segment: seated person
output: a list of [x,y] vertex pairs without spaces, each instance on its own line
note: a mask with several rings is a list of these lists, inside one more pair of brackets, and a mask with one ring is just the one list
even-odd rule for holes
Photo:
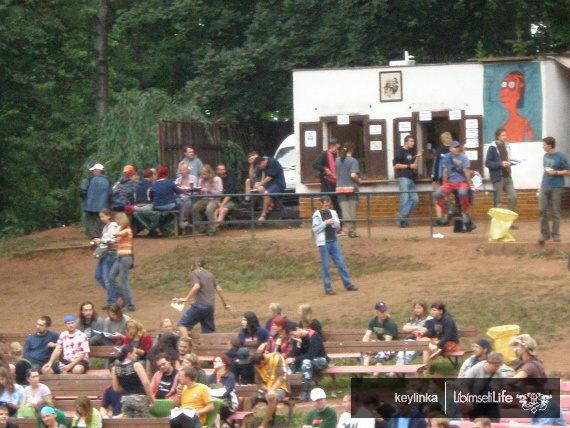
[[[219,178],[221,178],[223,187],[223,194],[236,194],[235,182],[231,176],[227,174],[226,167],[222,164],[216,165],[216,173]],[[219,223],[224,221],[229,212],[233,210],[236,205],[234,201],[235,197],[225,196],[222,200],[219,206],[215,212],[215,221]],[[219,228],[221,224],[217,224],[216,227]]]
[[178,361],[175,367],[180,368],[183,362],[183,358],[186,354],[190,354],[193,350],[193,345],[192,340],[189,336],[184,336],[179,338],[177,346],[178,356]]
[[235,391],[236,377],[229,369],[229,361],[228,357],[224,355],[220,355],[215,357],[213,364],[215,371],[209,376],[207,385],[209,386],[211,395],[223,400],[220,406],[219,415],[219,420],[216,426],[221,426],[220,420],[226,422],[227,418],[238,409],[238,400]]
[[111,385],[104,390],[103,396],[101,404],[99,411],[103,419],[118,418],[122,418],[122,406],[121,404],[122,392],[116,392]]
[[159,399],[171,399],[176,393],[176,387],[178,383],[178,371],[174,367],[171,360],[169,360],[166,354],[159,354],[156,359],[156,366],[158,367],[158,371],[153,376],[150,383],[151,392],[153,397]]
[[135,204],[134,211],[152,211],[152,202],[150,194],[152,183],[154,179],[154,175],[153,171],[149,167],[142,172],[143,178],[135,183],[134,186],[135,197],[134,204]]
[[7,406],[10,416],[15,416],[21,405],[23,399],[24,389],[21,385],[16,384],[8,367],[0,367],[0,402],[3,402],[6,408]]
[[232,371],[235,374],[236,380],[239,384],[246,385],[255,383],[255,373],[253,365],[250,362],[250,349],[248,348],[242,347],[238,349],[236,361]]
[[93,332],[94,330],[99,331],[103,331],[104,328],[103,321],[98,315],[94,308],[94,304],[90,301],[85,301],[80,305],[79,312],[79,316],[77,324],[77,329],[85,333],[87,337],[91,340],[91,337],[95,337],[97,334]]
[[248,311],[243,314],[241,322],[242,329],[237,335],[241,342],[241,346],[249,348],[254,350],[267,341],[269,335],[267,330],[260,326],[258,318],[254,312]]
[[282,356],[278,353],[264,354],[256,353],[250,358],[250,362],[255,370],[255,383],[258,387],[259,391],[258,399],[266,401],[267,403],[263,421],[259,426],[261,428],[267,428],[269,422],[275,412],[278,403],[290,394],[286,384],[285,362]]
[[202,368],[198,356],[194,353],[185,354],[182,358],[181,367],[191,367],[196,370],[195,381],[202,384],[207,385],[208,380],[208,376]]
[[24,388],[22,401],[21,402],[21,407],[18,409],[17,416],[22,418],[29,417],[35,417],[36,413],[35,405],[36,406],[41,403],[45,405],[53,407],[52,394],[49,388],[40,382],[40,376],[38,370],[29,369],[26,375],[29,385]]
[[[36,323],[36,332],[27,337],[23,348],[23,359],[27,360],[31,365],[31,367],[39,371],[48,362],[52,352],[56,345],[59,335],[55,332],[48,329],[51,327],[52,321],[49,316],[41,316]],[[19,362],[16,365],[16,370],[18,370]]]
[[269,337],[266,343],[261,345],[259,350],[265,353],[279,352],[286,360],[291,355],[295,346],[295,340],[293,340],[289,334],[291,330],[295,330],[296,326],[294,326],[283,317],[279,316],[274,318],[273,317],[272,328],[273,332],[269,334]]
[[[368,324],[368,327],[362,340],[363,342],[367,342],[371,340],[373,333],[376,337],[375,340],[385,341],[398,340],[398,328],[395,322],[389,315],[387,311],[387,307],[384,302],[377,302],[374,307],[376,316],[371,318]],[[380,365],[396,356],[396,352],[390,352],[380,351],[375,354],[372,359],[373,364]],[[363,357],[363,365],[368,365],[370,362],[370,354]]]
[[289,324],[295,324],[290,321],[286,317],[282,315],[282,308],[280,304],[278,303],[270,303],[268,309],[268,314],[269,318],[267,319],[264,327],[269,333],[273,332],[272,328],[273,324],[273,320],[277,317],[281,317],[285,318],[286,322]]
[[305,329],[311,329],[317,332],[322,336],[322,325],[319,320],[313,317],[313,313],[312,308],[309,303],[304,303],[298,306],[298,313],[301,318],[298,324]]
[[[428,320],[432,319],[428,311],[427,302],[422,299],[413,302],[413,312],[412,317],[409,318],[407,323],[402,328],[405,334],[405,340],[415,340],[423,335],[423,328]],[[406,351],[408,352],[401,351],[397,353],[396,363],[397,365],[406,364],[410,364],[413,360],[415,358],[420,355],[420,351]]]
[[152,348],[152,340],[150,335],[144,329],[142,324],[138,321],[134,319],[130,319],[126,324],[125,328],[126,330],[126,334],[121,344],[130,344],[134,346],[138,358],[141,363],[145,364],[147,353]]
[[445,357],[450,354],[458,350],[458,346],[459,340],[457,327],[451,315],[447,312],[446,307],[442,302],[435,302],[431,304],[430,315],[434,318],[426,323],[426,330],[420,340],[430,340],[430,351],[425,351],[423,356],[426,367],[429,367],[430,359],[439,354]]
[[66,425],[58,422],[57,418],[57,414],[55,409],[49,406],[46,406],[41,409],[40,414],[43,428],[66,428]]
[[177,334],[170,332],[160,333],[159,339],[151,348],[147,354],[147,370],[152,376],[158,369],[155,363],[159,354],[165,354],[170,362],[171,360],[177,369],[179,367],[179,363],[178,342],[180,338]]
[[83,395],[84,396],[78,396],[75,403],[75,413],[72,419],[72,427],[99,428],[102,426],[102,418],[99,412],[96,408],[93,408],[91,401],[88,397]]
[[208,222],[207,227],[209,236],[215,236],[215,212],[220,203],[220,197],[215,196],[222,194],[223,190],[222,180],[217,176],[211,166],[206,165],[202,168],[200,177],[198,181],[199,194],[208,196],[200,198],[193,204],[191,209],[192,217],[192,221],[195,228],[199,235],[206,235],[206,227],[198,222],[203,222],[203,214],[207,217]]
[[133,166],[127,164],[123,169],[123,176],[113,185],[111,197],[110,207],[113,211],[118,212],[116,211],[124,212],[126,206],[134,206],[134,193],[135,195],[134,187],[136,178],[136,172]]
[[[214,405],[212,402],[208,388],[206,385],[196,382],[196,370],[192,367],[184,367],[180,370],[179,379],[179,393],[173,397],[173,403],[175,407],[186,408],[190,408],[194,410],[196,415],[199,419],[201,424],[204,425],[206,421],[207,413],[214,409]],[[169,421],[172,428],[185,428],[185,422],[189,417],[183,413]]]
[[73,316],[69,315],[63,319],[67,330],[60,334],[55,348],[48,362],[42,368],[42,373],[47,374],[57,374],[64,373],[81,374],[86,372],[89,366],[88,361],[88,355],[90,351],[89,344],[89,340],[85,334],[76,328],[76,321]]
[[19,426],[18,425],[11,422],[8,422],[9,412],[7,407],[3,405],[0,405],[0,428],[19,428]]
[[295,330],[291,331],[290,335],[295,342],[295,346],[290,356],[285,360],[293,371],[300,371],[302,374],[302,380],[301,393],[299,397],[299,401],[308,401],[309,397],[310,382],[311,382],[314,370],[320,371],[325,369],[328,365],[329,357],[328,357],[320,334],[312,329],[304,329],[297,325]]
[[247,154],[248,170],[248,177],[244,184],[244,192],[246,195],[243,201],[239,206],[246,208],[250,208],[250,201],[251,197],[249,196],[252,192],[255,185],[257,183],[263,178],[262,173],[258,176],[253,164],[255,160],[259,155],[257,151],[252,151]]
[[152,182],[150,196],[153,203],[153,210],[160,211],[164,211],[179,210],[178,222],[181,227],[185,221],[184,214],[182,203],[177,197],[184,193],[173,181],[168,178],[169,174],[169,168],[162,166],[157,169],[157,180]]
[[117,303],[112,303],[108,309],[108,316],[103,323],[103,334],[99,334],[90,340],[91,344],[95,346],[105,346],[120,345],[126,336],[126,324],[131,318],[123,313],[122,307]]
[[275,159],[271,157],[262,157],[258,156],[255,160],[253,164],[257,171],[255,175],[260,175],[263,171],[263,178],[254,185],[254,189],[265,196],[263,196],[263,206],[261,214],[258,220],[262,221],[265,220],[268,213],[273,206],[273,202],[270,194],[281,193],[285,190],[286,184],[283,169],[280,163]]

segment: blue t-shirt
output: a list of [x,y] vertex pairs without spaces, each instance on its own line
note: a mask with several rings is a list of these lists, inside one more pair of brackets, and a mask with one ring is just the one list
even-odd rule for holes
[[570,169],[569,165],[566,158],[562,153],[557,151],[557,152],[551,154],[545,152],[543,160],[544,171],[541,186],[551,188],[560,187],[564,187],[564,176],[554,175],[550,176],[546,173],[546,169],[549,168],[559,171],[562,170],[566,170]]
[[470,162],[466,155],[460,152],[457,156],[453,156],[453,154],[449,153],[443,157],[443,168],[447,168],[448,176],[448,182],[457,183],[466,181],[465,173],[462,169],[470,167]]
[[[277,160],[271,157],[264,157],[268,161],[264,169],[265,175],[272,178],[271,183],[279,186],[282,192],[286,187],[286,183],[282,166]],[[257,176],[261,176],[261,171],[258,167],[253,171]]]
[[48,348],[47,345],[50,342],[57,343],[59,336],[58,332],[48,331],[43,335],[33,334],[27,337],[23,349],[23,357],[32,363],[42,365],[46,364],[48,361],[54,348]]
[[152,200],[153,202],[153,206],[158,207],[165,206],[170,204],[175,203],[175,198],[174,193],[179,195],[183,193],[183,190],[176,186],[172,180],[166,179],[152,182],[151,193]]

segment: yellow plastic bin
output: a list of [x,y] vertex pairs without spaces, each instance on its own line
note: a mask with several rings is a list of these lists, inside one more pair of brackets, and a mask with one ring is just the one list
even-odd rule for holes
[[517,325],[505,325],[501,326],[490,327],[486,334],[494,340],[494,350],[502,354],[504,359],[505,364],[509,364],[516,359],[516,355],[509,345],[510,340],[520,334],[520,327]]
[[518,214],[510,210],[499,208],[492,208],[488,211],[488,215],[492,218],[490,226],[488,241],[491,242],[505,242],[516,241],[509,232],[510,227],[514,221],[518,218]]

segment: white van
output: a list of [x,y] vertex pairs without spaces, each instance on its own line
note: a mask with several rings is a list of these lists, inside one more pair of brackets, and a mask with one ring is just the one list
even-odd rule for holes
[[283,140],[276,151],[274,157],[281,165],[283,167],[286,184],[286,191],[291,191],[295,192],[296,186],[296,163],[295,140],[295,135],[291,134]]

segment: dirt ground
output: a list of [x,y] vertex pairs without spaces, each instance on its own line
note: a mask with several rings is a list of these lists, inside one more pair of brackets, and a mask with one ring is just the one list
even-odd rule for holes
[[[334,296],[324,296],[321,282],[303,281],[291,284],[275,284],[258,293],[228,293],[227,297],[233,309],[232,313],[223,310],[217,300],[216,322],[220,326],[234,326],[233,331],[239,331],[240,314],[251,309],[264,321],[269,302],[280,302],[292,319],[297,319],[296,308],[301,302],[310,302],[318,319],[362,320],[363,332],[368,319],[373,315],[373,303],[382,299],[391,307],[408,308],[414,298],[422,297],[429,300],[443,299],[459,287],[474,287],[470,284],[462,285],[461,281],[447,284],[446,277],[457,272],[473,276],[509,270],[515,276],[536,276],[569,275],[565,259],[552,257],[517,259],[516,255],[522,251],[532,252],[542,250],[536,243],[539,233],[537,222],[519,223],[520,229],[512,232],[518,242],[511,244],[487,244],[488,222],[481,221],[477,230],[469,234],[453,234],[450,228],[437,228],[434,232],[444,234],[443,239],[433,239],[427,226],[415,225],[409,229],[400,229],[390,223],[372,229],[370,238],[365,227],[360,227],[361,239],[342,239],[341,244],[344,253],[355,250],[362,254],[381,251],[394,257],[411,257],[414,262],[426,262],[436,268],[407,272],[398,271],[359,276],[354,282],[359,288],[358,292],[343,292],[335,271],[332,278],[338,294]],[[98,310],[104,303],[104,290],[92,279],[95,263],[89,248],[63,251],[50,251],[0,259],[0,281],[3,290],[0,305],[0,332],[33,331],[37,316],[48,314],[54,319],[54,330],[61,331],[61,319],[68,314],[77,314],[79,303],[85,300],[93,300]],[[193,240],[250,239],[250,230],[224,230],[215,237],[158,239],[136,238],[136,261],[138,265],[176,249],[188,252],[190,260]],[[132,314],[151,331],[157,331],[160,318],[169,317],[177,321],[181,314],[168,306],[172,295],[155,290],[137,290],[136,284],[132,284],[137,311]],[[568,311],[560,316],[561,324],[556,326],[560,340],[539,346],[539,354],[549,372],[568,373],[570,369],[570,338],[567,333],[569,316]],[[278,241],[292,253],[300,246],[311,245],[312,237],[307,226],[298,229],[256,230],[256,238],[262,241]],[[82,228],[66,227],[47,231],[23,239],[44,242],[44,248],[87,244]],[[570,289],[567,279],[559,290],[559,298],[567,302],[570,297]],[[549,243],[545,246],[559,252],[568,252],[568,243]],[[491,282],[476,284],[491,295],[497,285]],[[562,228],[562,239],[570,239],[570,223],[565,221]],[[470,301],[468,305],[502,304],[500,302]],[[315,269],[319,269],[317,252],[315,248]],[[543,329],[556,328],[544,324]]]

